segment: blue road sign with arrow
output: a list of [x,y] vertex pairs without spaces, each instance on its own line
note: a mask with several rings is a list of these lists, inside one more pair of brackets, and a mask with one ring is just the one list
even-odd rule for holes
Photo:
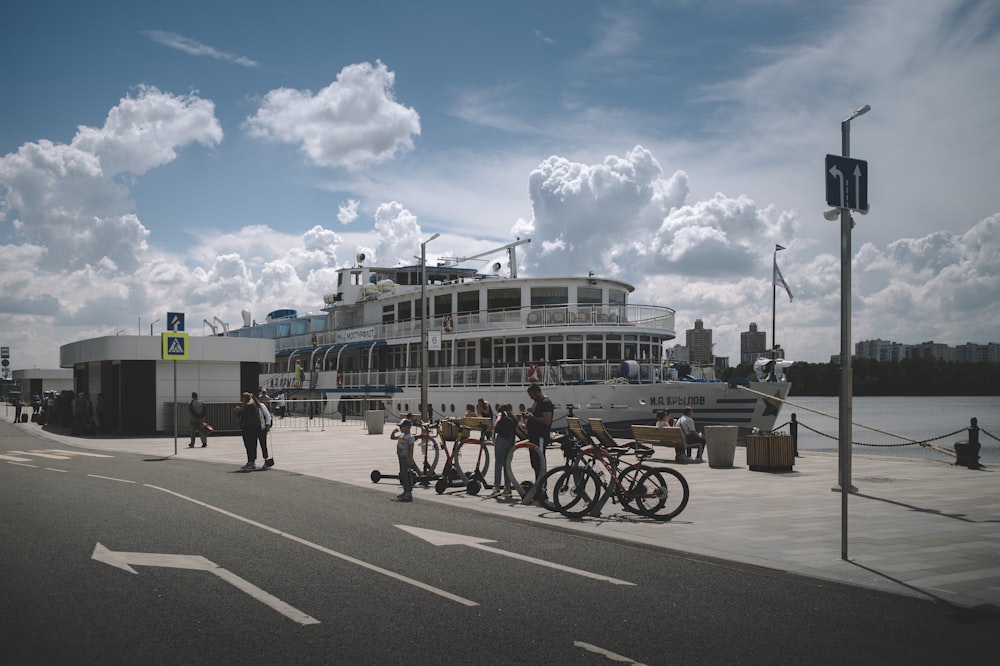
[[868,195],[868,161],[854,159],[847,157],[827,154],[825,162],[826,202],[830,206],[865,212],[869,210]]

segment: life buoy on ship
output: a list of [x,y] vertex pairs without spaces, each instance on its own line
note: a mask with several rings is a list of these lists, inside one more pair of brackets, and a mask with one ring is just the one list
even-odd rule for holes
[[338,389],[343,387],[344,378],[343,380],[343,373],[342,371],[338,371],[336,377],[337,385]]
[[540,381],[541,377],[541,368],[536,364],[532,364],[528,370],[527,376],[528,380],[532,382],[536,382]]
[[453,320],[451,315],[446,315],[443,320],[443,328],[445,332],[450,332],[453,330],[454,326]]

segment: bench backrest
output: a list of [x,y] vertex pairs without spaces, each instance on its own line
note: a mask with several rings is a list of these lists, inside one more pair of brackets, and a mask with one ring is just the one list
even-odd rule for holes
[[579,418],[575,417],[567,417],[567,428],[570,434],[578,440],[584,446],[593,445],[593,442],[589,435],[585,432]]
[[681,429],[676,427],[662,427],[643,425],[633,425],[632,429],[635,440],[640,443],[656,446],[667,446],[676,448],[684,446],[684,438]]
[[601,418],[589,418],[589,424],[595,436],[605,447],[619,446],[619,445],[610,434],[607,430]]

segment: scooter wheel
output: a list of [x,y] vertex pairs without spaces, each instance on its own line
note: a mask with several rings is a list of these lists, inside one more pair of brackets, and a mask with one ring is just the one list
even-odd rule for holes
[[482,487],[481,483],[477,480],[470,480],[466,487],[466,492],[471,495],[478,495]]
[[373,470],[370,476],[373,483],[378,483],[381,478],[381,474],[379,470]]
[[437,494],[443,494],[448,487],[448,482],[446,478],[442,478],[437,480],[435,484],[435,490]]

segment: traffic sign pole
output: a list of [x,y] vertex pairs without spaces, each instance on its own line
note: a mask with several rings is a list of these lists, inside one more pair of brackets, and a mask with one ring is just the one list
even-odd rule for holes
[[[848,557],[848,494],[857,491],[851,480],[853,415],[852,396],[851,313],[852,280],[851,262],[852,257],[851,240],[853,221],[849,206],[851,202],[867,211],[866,185],[863,197],[860,187],[856,187],[852,197],[843,195],[851,169],[839,169],[842,173],[840,186],[841,196],[840,214],[841,222],[841,328],[840,361],[841,367],[839,405],[838,488],[841,494],[841,558],[846,561]],[[850,121],[871,109],[867,104],[841,123],[842,135],[842,155],[845,161],[850,157]],[[855,175],[860,180],[860,172]]]

